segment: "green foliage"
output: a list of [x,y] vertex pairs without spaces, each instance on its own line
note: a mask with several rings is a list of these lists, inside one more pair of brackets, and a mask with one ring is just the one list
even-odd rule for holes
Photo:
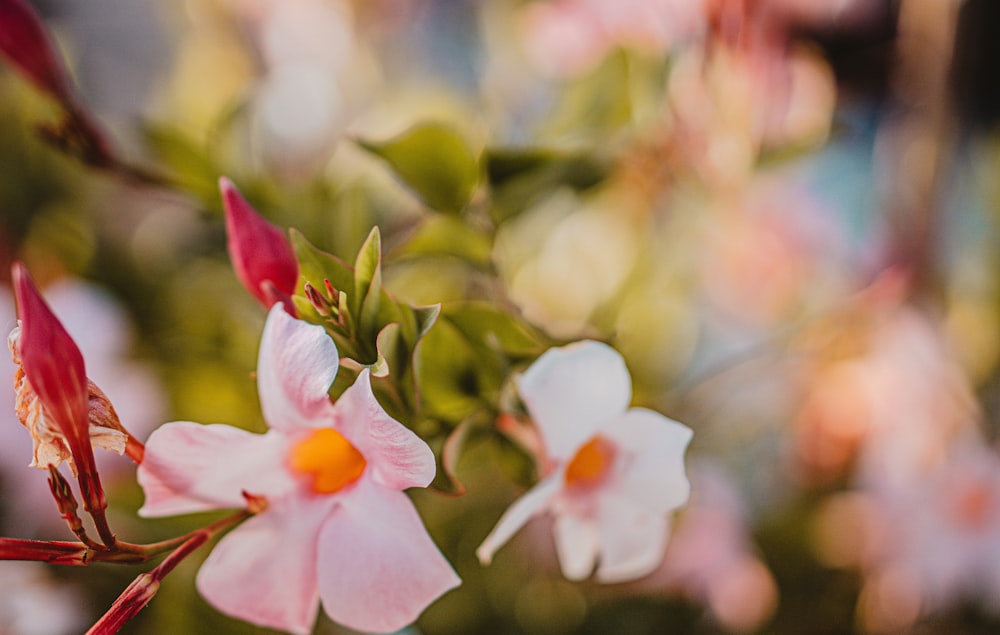
[[500,222],[522,211],[541,198],[547,196],[560,187],[569,187],[578,191],[589,189],[603,182],[609,175],[612,165],[608,158],[595,151],[562,151],[536,147],[522,149],[500,148],[487,149],[484,156],[485,172],[491,188],[493,205],[491,211],[494,221]]
[[[390,412],[402,419],[413,421],[419,418],[420,405],[413,370],[413,356],[418,343],[427,333],[437,319],[439,306],[415,307],[395,299],[382,287],[380,231],[375,227],[359,252],[353,268],[334,256],[317,248],[294,229],[291,233],[292,244],[299,260],[303,292],[293,298],[301,318],[324,326],[336,343],[339,353],[348,369],[359,370],[367,367],[377,380],[373,386]],[[337,393],[347,385],[339,380],[333,389]]]
[[479,179],[479,158],[462,135],[447,125],[435,122],[426,122],[414,126],[396,137],[382,142],[366,140],[357,140],[360,146],[388,163],[398,178],[404,183],[429,207],[439,211],[455,213],[462,211],[469,203]]
[[492,240],[488,234],[472,227],[460,217],[437,215],[425,219],[410,238],[392,255],[402,258],[433,256],[452,256],[481,269],[486,269],[492,266]]

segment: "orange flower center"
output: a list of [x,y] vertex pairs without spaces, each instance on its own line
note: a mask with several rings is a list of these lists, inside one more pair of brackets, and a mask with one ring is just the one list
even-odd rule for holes
[[580,448],[568,464],[565,475],[565,481],[568,486],[594,486],[605,479],[612,465],[616,452],[613,443],[600,436],[596,436]]
[[311,478],[311,487],[315,493],[328,494],[336,492],[359,479],[368,464],[362,454],[342,435],[332,428],[323,428],[315,431],[292,447],[288,457],[291,469]]

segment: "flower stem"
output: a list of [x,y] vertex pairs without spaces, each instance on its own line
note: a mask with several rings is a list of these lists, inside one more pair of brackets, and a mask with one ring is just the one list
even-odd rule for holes
[[[158,591],[161,581],[182,561],[220,531],[235,526],[263,509],[248,496],[248,509],[239,512],[179,538],[140,547],[147,551],[145,557],[151,557],[154,550],[175,549],[160,564],[150,571],[139,575],[125,590],[102,617],[87,631],[86,635],[114,635],[126,623],[137,615],[152,599]],[[125,543],[118,543],[124,547]]]

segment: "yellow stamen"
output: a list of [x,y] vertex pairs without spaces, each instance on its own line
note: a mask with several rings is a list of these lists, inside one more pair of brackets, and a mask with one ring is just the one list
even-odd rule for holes
[[580,448],[569,463],[565,475],[565,481],[568,486],[594,486],[605,479],[613,463],[615,452],[615,448],[613,444],[601,436],[596,436]]
[[311,487],[316,493],[327,494],[334,493],[357,480],[365,470],[367,462],[361,453],[342,435],[332,428],[324,428],[315,431],[294,446],[289,453],[289,463],[292,470],[312,477]]

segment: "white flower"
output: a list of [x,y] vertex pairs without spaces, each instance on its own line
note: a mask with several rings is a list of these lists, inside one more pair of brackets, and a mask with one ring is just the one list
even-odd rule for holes
[[547,351],[522,376],[518,384],[521,397],[540,432],[550,463],[549,471],[538,484],[517,501],[505,513],[476,553],[485,564],[532,516],[549,511],[555,516],[554,530],[558,557],[565,577],[576,580],[588,577],[596,566],[596,578],[602,582],[619,582],[639,578],[651,572],[662,560],[667,544],[670,512],[687,502],[690,487],[684,470],[684,453],[693,433],[688,427],[644,408],[627,408],[631,399],[631,380],[622,357],[611,347],[591,340]]

